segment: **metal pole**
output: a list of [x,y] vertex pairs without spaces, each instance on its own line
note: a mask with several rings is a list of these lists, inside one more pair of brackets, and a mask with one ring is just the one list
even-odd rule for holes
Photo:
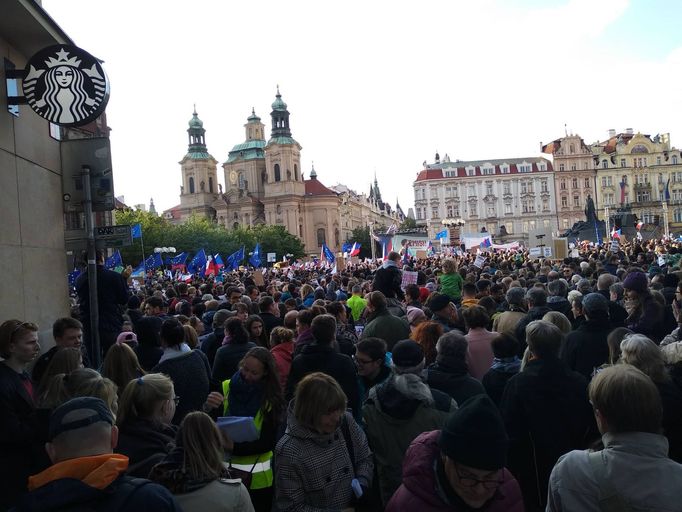
[[376,245],[375,247],[376,242],[373,237],[373,222],[369,222],[370,232],[371,253],[371,255],[373,264],[376,260]]
[[92,209],[92,198],[90,180],[90,176],[91,170],[89,166],[82,166],[82,173],[84,193],[84,210],[87,238],[87,265],[88,281],[90,328],[89,354],[94,368],[99,368],[101,361],[99,330],[98,298],[97,275],[97,260],[94,230],[94,217]]

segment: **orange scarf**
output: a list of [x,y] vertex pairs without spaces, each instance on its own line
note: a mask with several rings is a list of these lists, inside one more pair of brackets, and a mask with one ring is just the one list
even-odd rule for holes
[[29,477],[28,490],[34,490],[58,479],[69,478],[78,479],[88,486],[98,489],[105,489],[122,473],[127,469],[129,462],[128,457],[118,454],[105,454],[95,456],[75,458],[57,463],[39,474]]

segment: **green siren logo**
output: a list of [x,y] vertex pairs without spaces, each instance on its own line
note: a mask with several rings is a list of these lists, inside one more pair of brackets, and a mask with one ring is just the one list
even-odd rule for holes
[[55,124],[62,126],[80,126],[90,123],[103,113],[109,98],[109,84],[105,72],[97,59],[80,48],[67,45],[56,45],[44,49],[34,55],[28,62],[25,69],[26,75],[23,81],[23,91],[28,104],[38,115]]

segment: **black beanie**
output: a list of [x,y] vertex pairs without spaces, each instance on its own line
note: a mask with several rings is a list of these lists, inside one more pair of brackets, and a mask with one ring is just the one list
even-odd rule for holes
[[450,415],[439,437],[439,445],[442,452],[453,461],[476,469],[493,471],[505,467],[508,443],[508,439],[502,418],[497,408],[491,399],[485,393],[473,397],[464,402],[459,409]]

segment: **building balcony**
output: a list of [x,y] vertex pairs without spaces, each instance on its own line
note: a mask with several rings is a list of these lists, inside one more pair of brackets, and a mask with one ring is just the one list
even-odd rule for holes
[[634,189],[635,191],[642,190],[651,190],[652,187],[651,183],[635,183],[634,185]]

